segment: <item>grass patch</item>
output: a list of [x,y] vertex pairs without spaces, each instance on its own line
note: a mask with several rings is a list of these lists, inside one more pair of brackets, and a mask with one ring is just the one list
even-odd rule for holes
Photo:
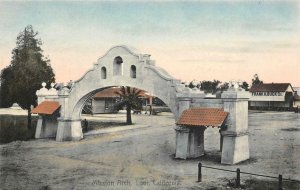
[[29,131],[27,128],[27,116],[17,115],[0,115],[0,144],[8,143],[13,141],[20,140],[25,141],[34,138],[36,125],[37,123],[37,117],[32,117],[32,121],[31,128]]
[[[277,190],[278,188],[278,181],[274,180],[261,179],[253,178],[249,178],[242,183],[240,187],[236,187],[236,184],[235,179],[229,180],[227,184],[228,187],[235,189],[235,188],[239,189],[254,190]],[[283,189],[286,190],[291,190],[300,189],[300,182],[283,181]]]

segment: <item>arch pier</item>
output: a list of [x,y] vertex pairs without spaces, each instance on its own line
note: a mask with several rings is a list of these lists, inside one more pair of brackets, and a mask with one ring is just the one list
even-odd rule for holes
[[[248,126],[248,104],[249,94],[238,87],[231,88],[227,91],[223,92],[220,99],[206,99],[204,93],[197,89],[190,89],[174,78],[161,68],[155,66],[155,61],[150,59],[150,55],[137,53],[125,46],[115,46],[108,51],[105,55],[101,57],[94,63],[93,68],[89,70],[78,80],[73,82],[71,86],[67,87],[65,86],[58,90],[51,88],[46,90],[45,85],[36,93],[38,97],[38,106],[32,111],[39,114],[35,137],[38,138],[44,138],[55,137],[57,141],[78,140],[83,138],[81,123],[81,111],[86,101],[98,92],[104,89],[117,86],[128,86],[142,89],[159,98],[169,107],[174,116],[174,126],[176,133],[176,157],[184,159],[197,157],[204,154],[204,126],[217,126],[221,128],[222,150],[222,157],[221,162],[224,164],[234,164],[249,159]],[[194,119],[198,122],[190,124],[193,120],[184,120],[184,113],[191,109],[196,115]],[[201,123],[204,118],[218,118],[220,113],[212,110],[218,110],[227,116],[219,120],[218,124],[213,123],[214,120],[203,120],[209,123]],[[178,122],[183,119],[186,123]],[[198,117],[197,114],[205,114]]]

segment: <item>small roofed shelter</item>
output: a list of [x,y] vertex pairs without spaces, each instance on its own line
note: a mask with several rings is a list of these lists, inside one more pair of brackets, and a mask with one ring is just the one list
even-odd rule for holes
[[38,138],[47,138],[56,137],[57,130],[58,124],[57,118],[60,116],[59,112],[60,106],[59,102],[55,101],[43,101],[36,107],[32,110],[32,113],[35,113],[39,115],[39,117],[37,125],[35,137]]
[[[225,127],[225,121],[228,115],[229,114],[222,109],[224,108],[189,108],[182,113],[179,119],[176,123],[177,127],[176,128],[176,158],[181,158],[185,159],[188,158],[194,158],[202,156],[205,153],[204,148],[204,132],[207,127],[216,127],[221,129]],[[222,146],[222,136],[221,138],[221,148]]]

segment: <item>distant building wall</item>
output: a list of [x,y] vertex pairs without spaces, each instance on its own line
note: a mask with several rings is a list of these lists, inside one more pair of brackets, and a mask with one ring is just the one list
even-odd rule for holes
[[114,106],[116,102],[116,98],[102,98],[100,99],[92,99],[92,112],[93,114],[108,113],[116,113],[118,112],[115,108]]
[[267,108],[268,107],[275,108],[280,107],[285,108],[289,108],[290,106],[291,105],[287,102],[283,102],[269,101],[251,101],[250,104],[250,106],[255,107],[263,107]]
[[273,110],[290,109],[293,107],[294,99],[294,91],[292,87],[289,83],[270,83],[266,84],[261,84],[251,87],[250,92],[249,108],[252,109],[262,109]]

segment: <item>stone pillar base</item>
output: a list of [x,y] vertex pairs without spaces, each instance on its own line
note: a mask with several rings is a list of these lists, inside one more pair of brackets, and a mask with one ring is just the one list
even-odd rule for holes
[[35,137],[36,139],[45,138],[54,138],[56,136],[57,130],[57,122],[56,118],[49,116],[39,116],[36,128]]
[[56,137],[56,141],[72,141],[81,140],[83,137],[82,129],[81,124],[81,120],[72,120],[58,119],[58,127]]
[[204,155],[204,130],[207,128],[200,127],[196,127],[190,128],[183,126],[177,126],[175,130],[176,130],[176,150],[175,157],[178,158],[184,159],[191,158],[196,158],[201,156]]
[[242,161],[248,160],[250,158],[249,147],[249,139],[248,134],[232,135],[226,134],[222,134],[223,136],[223,141],[222,154],[221,163],[224,164],[230,164],[228,165],[236,164]]

